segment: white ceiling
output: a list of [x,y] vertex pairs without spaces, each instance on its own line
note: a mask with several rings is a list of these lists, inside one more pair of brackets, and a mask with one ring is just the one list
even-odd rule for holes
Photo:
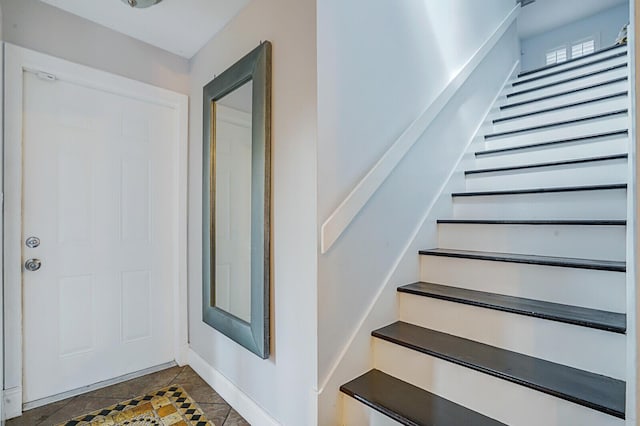
[[577,20],[590,16],[607,9],[624,3],[628,3],[628,0],[536,0],[535,2],[522,8],[520,16],[518,20],[518,31],[521,38],[527,38],[561,26],[571,22]]
[[134,9],[119,0],[40,0],[46,3],[132,37],[186,58],[190,58],[233,18],[250,0],[165,0],[154,6],[142,9]]

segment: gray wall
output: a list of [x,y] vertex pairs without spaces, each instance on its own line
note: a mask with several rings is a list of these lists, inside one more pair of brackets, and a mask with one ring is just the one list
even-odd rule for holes
[[36,0],[0,0],[2,11],[2,37],[4,41],[81,64],[186,94],[189,90],[189,64],[188,60],[104,27]]
[[522,69],[525,70],[537,68],[545,65],[547,51],[563,44],[568,44],[596,34],[596,49],[613,45],[622,26],[629,22],[629,4],[623,4],[597,14],[536,36],[521,40],[522,56]]

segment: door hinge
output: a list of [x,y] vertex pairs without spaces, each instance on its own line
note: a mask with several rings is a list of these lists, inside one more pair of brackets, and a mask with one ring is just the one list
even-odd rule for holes
[[40,71],[35,73],[37,74],[36,75],[39,79],[47,81],[56,81],[57,79],[57,77],[55,75],[48,73]]

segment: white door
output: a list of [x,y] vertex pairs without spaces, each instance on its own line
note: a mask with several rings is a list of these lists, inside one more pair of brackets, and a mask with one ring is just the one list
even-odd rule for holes
[[[63,81],[48,81],[25,72],[23,106],[23,260],[40,259],[41,267],[36,271],[23,270],[24,402],[29,402],[164,363],[173,360],[174,315],[172,285],[175,275],[173,256],[176,192],[176,172],[171,149],[176,136],[173,111],[165,107]],[[39,247],[30,248],[25,244],[30,236],[40,239]]]

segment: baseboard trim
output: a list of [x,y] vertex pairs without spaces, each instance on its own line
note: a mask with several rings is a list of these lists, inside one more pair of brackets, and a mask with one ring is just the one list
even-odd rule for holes
[[251,424],[265,426],[280,426],[280,424],[246,394],[198,355],[193,349],[189,349],[188,358],[190,367],[199,375],[242,416]]
[[16,387],[12,388],[3,390],[2,400],[3,406],[4,418],[8,420],[22,415],[22,387]]

